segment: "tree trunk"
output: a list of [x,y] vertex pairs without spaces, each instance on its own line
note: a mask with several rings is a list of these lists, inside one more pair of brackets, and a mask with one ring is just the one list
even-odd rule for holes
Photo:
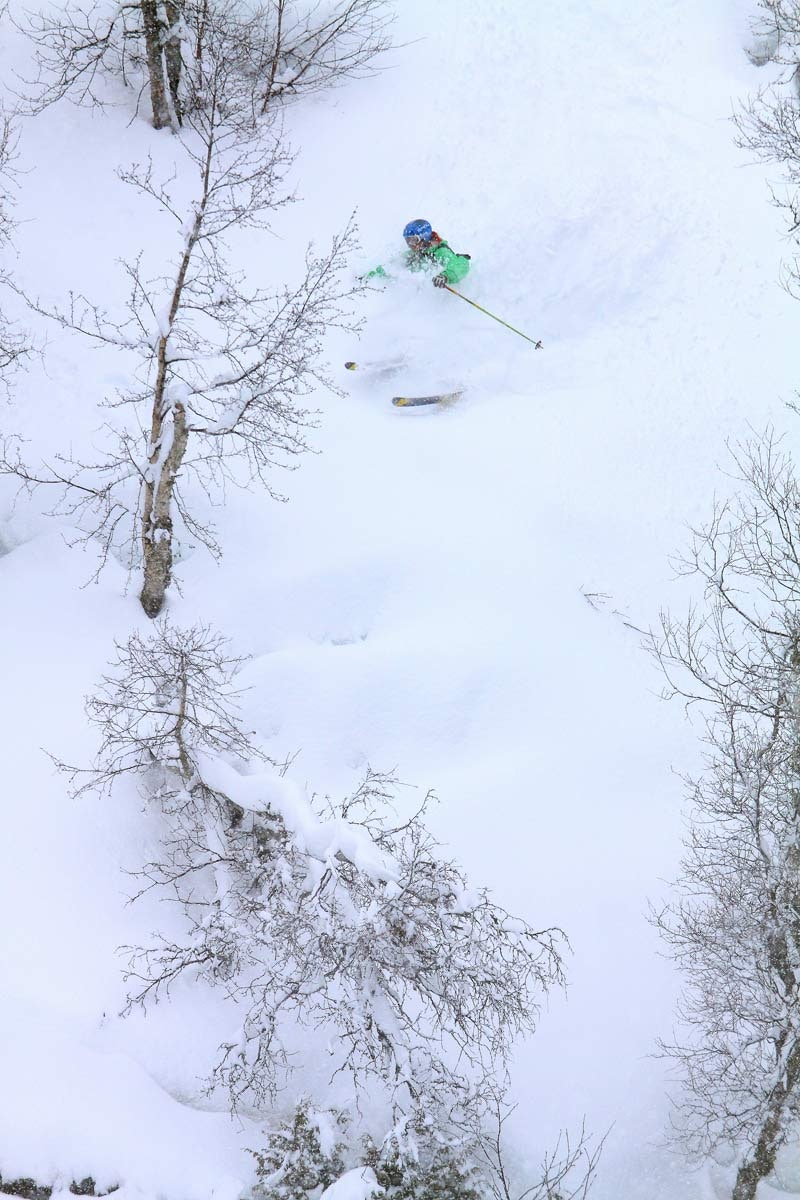
[[182,113],[180,95],[180,85],[182,66],[182,47],[178,26],[181,16],[181,9],[177,0],[166,0],[167,34],[164,45],[164,58],[173,116],[178,125],[182,125]]
[[763,1163],[758,1160],[758,1150],[753,1158],[739,1168],[734,1189],[732,1195],[732,1200],[755,1200],[759,1183],[764,1178],[770,1173],[774,1164],[775,1152],[773,1151],[770,1164]]
[[139,0],[142,16],[154,127],[158,129],[171,127],[172,123],[165,85],[164,70],[164,56],[161,43],[161,27],[158,17],[158,0]]
[[186,450],[188,435],[185,407],[177,400],[168,408],[172,419],[171,444],[166,454],[162,454],[162,441],[165,432],[163,419],[159,417],[157,434],[153,440],[150,464],[152,475],[145,484],[142,524],[143,566],[144,581],[139,599],[146,614],[152,618],[157,617],[163,606],[166,590],[171,581],[173,561],[173,540],[172,503],[176,478]]
[[261,110],[262,116],[266,111],[272,97],[278,67],[281,60],[283,49],[283,23],[285,0],[277,0],[275,11],[275,37],[274,44],[270,58],[270,64],[269,73],[262,101]]
[[767,1115],[762,1126],[759,1138],[751,1155],[739,1168],[731,1200],[755,1200],[759,1182],[767,1177],[773,1171],[777,1155],[784,1133],[784,1123],[788,1108],[800,1082],[800,1042],[796,1041],[786,1059],[784,1078],[775,1087],[770,1098]]
[[[173,289],[167,321],[168,331],[162,334],[157,344],[152,416],[147,471],[144,483],[141,530],[144,580],[139,599],[148,616],[156,617],[162,608],[166,589],[171,581],[173,558],[172,536],[173,526],[171,513],[176,480],[187,448],[188,430],[185,406],[179,399],[167,399],[169,375],[169,341],[180,306],[191,258],[201,232],[208,198],[212,153],[211,144],[207,153],[203,181],[203,197],[196,211],[193,227],[186,244]],[[171,429],[164,427],[171,416]],[[167,448],[166,437],[172,438]]]
[[197,82],[198,87],[202,90],[204,85],[204,75],[203,62],[205,47],[205,37],[208,20],[208,0],[203,0],[196,18],[197,23],[195,49],[195,63]]

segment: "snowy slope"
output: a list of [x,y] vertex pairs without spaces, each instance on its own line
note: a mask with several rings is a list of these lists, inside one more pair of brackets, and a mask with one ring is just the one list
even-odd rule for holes
[[[569,995],[544,1013],[538,1037],[519,1051],[515,1081],[521,1144],[534,1160],[564,1123],[609,1133],[597,1200],[703,1197],[706,1186],[666,1144],[665,1066],[650,1056],[658,1035],[669,1031],[676,984],[643,917],[677,860],[683,795],[671,767],[692,768],[697,753],[691,730],[653,694],[659,683],[614,608],[645,624],[671,595],[668,556],[720,486],[726,439],[776,419],[799,374],[795,307],[777,284],[783,246],[763,174],[734,147],[730,111],[763,78],[742,53],[751,0],[599,0],[495,0],[399,0],[398,48],[384,72],[289,113],[301,202],[280,214],[273,235],[244,248],[266,283],[283,277],[310,236],[325,240],[357,206],[364,248],[356,271],[396,254],[404,221],[423,215],[473,261],[463,292],[546,343],[541,353],[425,280],[408,277],[366,299],[361,342],[331,336],[330,360],[406,356],[396,380],[370,382],[338,369],[344,396],[319,395],[318,453],[280,481],[290,503],[234,491],[214,514],[225,553],[219,569],[201,552],[186,554],[171,609],[176,621],[210,620],[247,653],[248,719],[276,758],[299,751],[294,777],[323,793],[349,790],[367,762],[440,795],[434,827],[456,856],[514,912],[564,926],[572,943]],[[116,565],[86,589],[94,552],[70,549],[50,522],[24,506],[11,516],[9,487],[0,487],[0,619],[8,684],[0,695],[7,805],[2,858],[5,1061],[26,1086],[2,1084],[0,1174],[54,1180],[92,1175],[155,1195],[235,1194],[247,1179],[254,1132],[201,1109],[199,1084],[226,1022],[213,997],[184,991],[167,1007],[119,1021],[124,990],[116,948],[152,926],[155,913],[125,907],[126,878],[156,831],[134,795],[117,804],[70,800],[41,747],[76,763],[92,757],[81,706],[122,636],[147,624]],[[175,152],[122,107],[99,115],[65,106],[40,115],[23,129],[18,273],[29,289],[54,299],[75,287],[116,302],[124,286],[114,260],[143,246],[157,259],[170,251],[169,231],[113,177],[114,166],[150,152],[166,172]],[[125,366],[49,330],[48,357],[23,380],[5,421],[46,452],[69,436],[82,446],[98,423],[94,402],[123,380]],[[450,410],[394,411],[390,395],[463,384],[466,398]],[[599,613],[586,604],[581,588],[613,596]],[[5,60],[22,61],[23,44],[8,40]]]

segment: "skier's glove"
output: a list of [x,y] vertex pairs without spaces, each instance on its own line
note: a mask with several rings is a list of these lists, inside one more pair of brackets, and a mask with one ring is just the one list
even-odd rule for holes
[[441,273],[435,276],[434,275],[432,282],[435,287],[442,288],[447,286],[447,279],[445,273]]

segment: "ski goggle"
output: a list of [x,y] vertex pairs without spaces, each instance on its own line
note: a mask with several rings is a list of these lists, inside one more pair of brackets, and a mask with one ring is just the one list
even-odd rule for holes
[[407,235],[405,238],[406,243],[410,248],[415,249],[424,244],[424,241],[422,237],[418,235]]

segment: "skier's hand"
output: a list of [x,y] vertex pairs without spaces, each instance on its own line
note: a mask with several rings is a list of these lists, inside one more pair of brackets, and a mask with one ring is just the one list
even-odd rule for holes
[[447,279],[445,273],[440,273],[433,277],[432,283],[435,287],[442,288],[447,286]]

